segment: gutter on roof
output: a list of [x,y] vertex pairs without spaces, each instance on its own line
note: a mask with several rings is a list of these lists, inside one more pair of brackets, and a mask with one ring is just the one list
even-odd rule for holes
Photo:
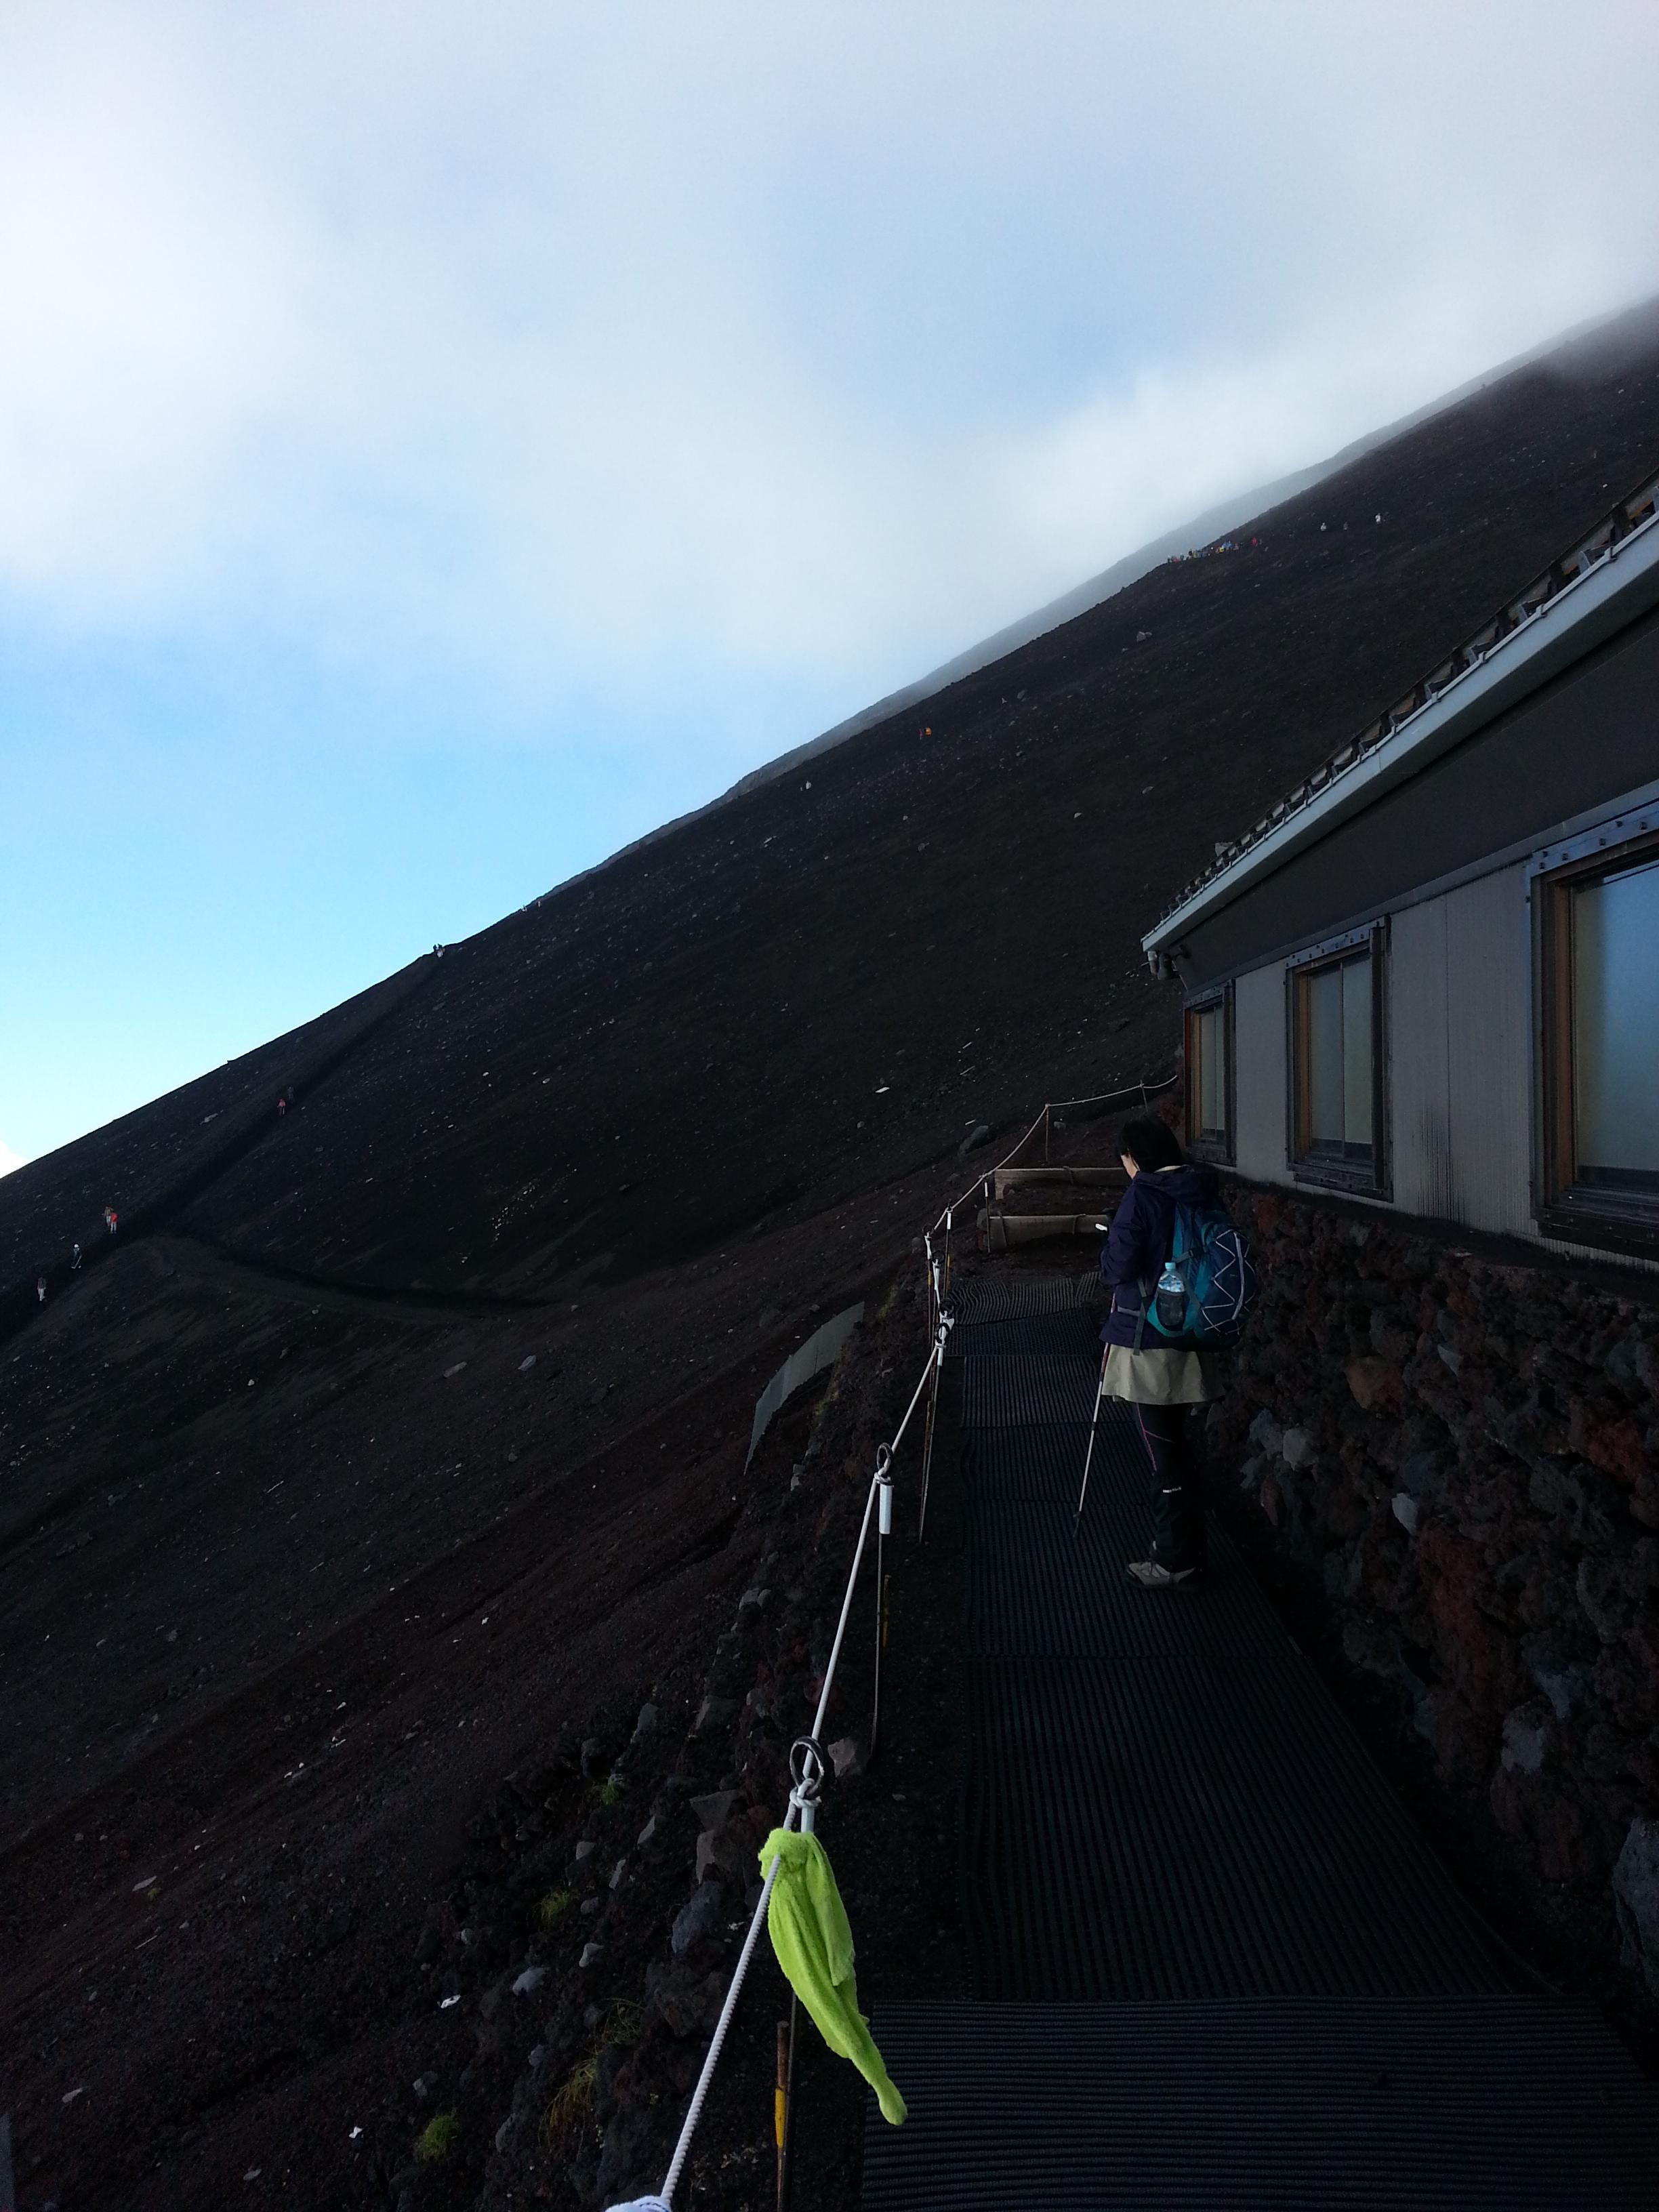
[[1390,788],[1416,774],[1627,623],[1659,598],[1659,477],[1627,498],[1462,647],[1293,791],[1193,885],[1141,939],[1154,974],[1167,974],[1181,937],[1199,921],[1224,908]]

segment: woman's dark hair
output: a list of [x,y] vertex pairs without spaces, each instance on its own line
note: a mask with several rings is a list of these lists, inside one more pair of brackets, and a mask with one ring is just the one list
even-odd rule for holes
[[1119,1152],[1133,1158],[1140,1169],[1153,1171],[1183,1164],[1183,1153],[1174,1134],[1166,1123],[1151,1116],[1129,1120],[1121,1128],[1118,1142]]

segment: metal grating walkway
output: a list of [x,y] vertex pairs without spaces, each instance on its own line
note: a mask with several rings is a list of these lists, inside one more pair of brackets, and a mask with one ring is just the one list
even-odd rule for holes
[[1085,1280],[979,1278],[943,1389],[933,1482],[954,1484],[966,1554],[962,1894],[975,2004],[878,2004],[876,2033],[913,2117],[895,2131],[868,2110],[863,2204],[876,2212],[975,2212],[981,2207],[1649,2206],[1659,2172],[1659,2103],[1601,2021],[1587,2009],[1516,1991],[1467,1906],[1220,1530],[1211,1529],[1211,1577],[1201,1592],[1148,1595],[1122,1576],[1146,1533],[1144,1461],[1126,1413],[1103,1414],[1083,1531],[1071,1529],[1098,1362]]
[[875,2119],[866,2141],[865,2212],[1652,2212],[1653,2093],[1593,2013],[1542,1998],[1500,1995],[1475,1998],[1084,2007],[885,2005],[875,2021],[884,2058],[908,2099],[911,2118],[896,2130]]
[[1102,1304],[1103,1294],[1097,1274],[1091,1271],[1080,1274],[1035,1274],[1015,1279],[996,1273],[960,1277],[954,1280],[945,1302],[954,1309],[959,1325],[1023,1320]]

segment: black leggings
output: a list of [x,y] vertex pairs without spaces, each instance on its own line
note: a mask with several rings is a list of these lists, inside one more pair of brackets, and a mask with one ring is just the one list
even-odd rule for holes
[[1153,1525],[1150,1557],[1172,1572],[1205,1566],[1206,1560],[1201,1426],[1206,1413],[1202,1407],[1136,1405],[1132,1409],[1151,1465]]

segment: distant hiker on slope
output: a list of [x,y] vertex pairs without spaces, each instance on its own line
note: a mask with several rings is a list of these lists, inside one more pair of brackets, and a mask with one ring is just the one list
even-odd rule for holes
[[104,1217],[108,1235],[112,1237],[116,1237],[118,1223],[118,1217],[115,1209],[106,1206],[104,1211]]
[[77,1273],[82,1270],[82,1254],[81,1246],[77,1241],[73,1243],[70,1267],[71,1273]]
[[1129,1564],[1127,1572],[1146,1589],[1168,1589],[1200,1580],[1206,1563],[1200,1425],[1217,1389],[1217,1360],[1211,1352],[1163,1341],[1146,1328],[1143,1307],[1172,1252],[1177,1200],[1199,1206],[1218,1204],[1218,1182],[1212,1170],[1187,1163],[1168,1126],[1151,1117],[1127,1121],[1120,1135],[1120,1152],[1129,1183],[1114,1216],[1101,1258],[1101,1274],[1113,1291],[1111,1308],[1100,1332],[1105,1354],[1102,1393],[1130,1402],[1152,1475],[1152,1534],[1149,1558]]
[[36,1286],[37,1304],[43,1306],[46,1300],[47,1290],[46,1278],[43,1273],[37,1275]]

